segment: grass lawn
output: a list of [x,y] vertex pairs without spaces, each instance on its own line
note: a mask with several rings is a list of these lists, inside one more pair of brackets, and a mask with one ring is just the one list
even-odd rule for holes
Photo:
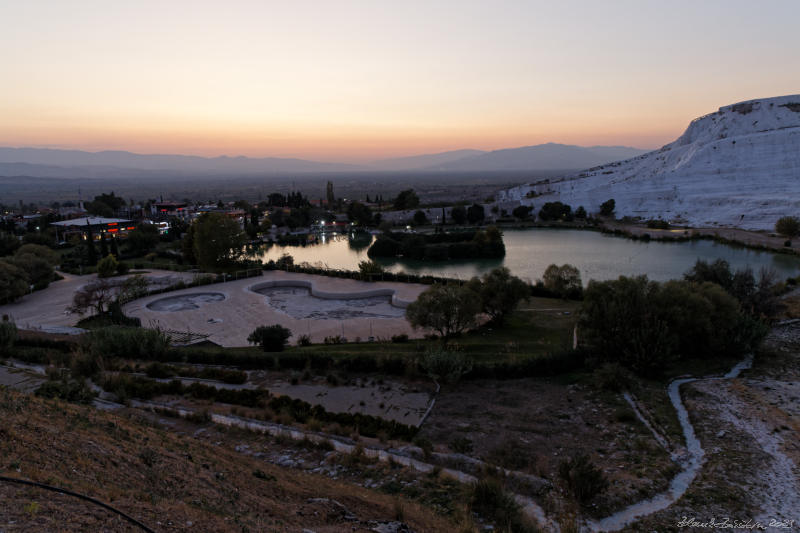
[[[542,355],[571,348],[573,337],[573,330],[577,320],[576,312],[580,302],[536,297],[523,302],[502,327],[482,327],[453,339],[449,343],[449,347],[469,355],[477,361],[500,361]],[[406,355],[413,357],[428,349],[441,346],[440,340],[413,339],[402,343],[366,343],[320,344],[304,347],[291,347],[287,351],[297,353],[324,353],[330,355],[343,355],[376,353],[388,355]]]

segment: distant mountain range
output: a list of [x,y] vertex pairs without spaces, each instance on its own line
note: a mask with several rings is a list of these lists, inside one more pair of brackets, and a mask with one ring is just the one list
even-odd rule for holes
[[455,173],[476,172],[577,170],[636,156],[646,151],[627,147],[583,147],[549,143],[540,145],[494,151],[464,150],[380,160],[361,165],[310,161],[290,158],[208,157],[163,154],[149,155],[120,151],[93,152],[39,148],[18,148],[0,147],[0,176],[26,176],[67,178],[152,177],[178,175],[184,176],[257,175],[359,172],[425,172],[438,171]]
[[[576,170],[588,168],[623,159],[627,159],[647,152],[647,150],[621,146],[602,146],[584,147],[552,143],[484,152],[466,150],[413,158],[403,158],[410,163],[418,161],[425,163],[425,170],[439,170],[452,172],[550,170]],[[471,152],[459,157],[447,158],[451,154],[461,154],[465,152]],[[433,161],[438,156],[439,161]]]
[[575,207],[582,205],[590,212],[597,212],[602,202],[614,197],[617,217],[628,215],[663,219],[693,226],[732,226],[750,229],[772,229],[778,217],[800,213],[800,94],[746,101],[722,107],[717,111],[693,120],[684,133],[675,141],[647,154],[593,168],[579,173],[517,187],[499,194],[500,200],[541,205],[546,202],[559,200]]

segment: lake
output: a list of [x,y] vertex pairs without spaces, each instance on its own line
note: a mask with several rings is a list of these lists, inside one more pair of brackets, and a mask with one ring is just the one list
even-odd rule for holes
[[[757,273],[761,266],[777,270],[780,279],[800,275],[800,256],[757,251],[722,244],[709,240],[699,240],[683,242],[639,241],[603,234],[598,232],[567,229],[533,228],[529,229],[504,231],[506,254],[504,259],[433,262],[382,259],[378,261],[391,271],[452,277],[463,279],[482,274],[497,266],[507,266],[514,275],[532,281],[540,279],[549,264],[572,264],[580,270],[584,285],[590,279],[603,280],[614,279],[621,275],[631,276],[645,274],[651,279],[661,281],[679,278],[699,259],[710,261],[720,258],[728,261],[733,269],[750,267]],[[367,249],[372,240],[371,235],[351,240],[345,235],[328,235],[321,244],[302,246],[273,246],[259,250],[250,256],[264,261],[277,260],[284,252],[292,255],[296,263],[308,262],[313,265],[337,269],[357,270],[359,261],[368,260]]]

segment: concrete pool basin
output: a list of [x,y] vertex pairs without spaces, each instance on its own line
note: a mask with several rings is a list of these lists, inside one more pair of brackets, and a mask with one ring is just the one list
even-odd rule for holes
[[[412,337],[422,337],[423,331],[414,331],[404,316],[405,307],[412,302],[428,287],[424,285],[389,282],[367,282],[322,276],[274,271],[259,277],[208,285],[145,297],[126,304],[122,309],[127,315],[141,319],[143,326],[210,335],[207,340],[223,346],[248,346],[247,337],[256,328],[263,325],[279,324],[292,330],[291,344],[295,344],[299,335],[308,335],[313,342],[321,342],[327,337],[341,335],[349,340],[388,339],[393,335],[406,334]],[[202,294],[222,295],[207,301],[193,299]]]
[[268,305],[296,319],[339,320],[355,318],[387,319],[404,317],[408,303],[397,298],[396,291],[388,288],[364,289],[359,291],[335,292],[319,290],[311,281],[295,280],[276,280],[254,284],[249,290],[265,297]]
[[225,301],[225,295],[218,292],[205,292],[199,293],[198,292],[173,296],[169,296],[154,300],[147,304],[147,308],[154,311],[169,312],[177,312],[198,309],[201,305],[214,302]]

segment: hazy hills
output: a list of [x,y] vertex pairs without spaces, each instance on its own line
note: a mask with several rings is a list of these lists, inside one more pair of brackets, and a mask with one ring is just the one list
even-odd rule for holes
[[[617,217],[626,215],[665,219],[697,226],[720,225],[756,229],[771,229],[779,216],[800,214],[800,94],[747,101],[722,107],[717,111],[694,120],[677,140],[655,151],[627,160],[604,165],[560,180],[542,181],[504,191],[499,198],[537,204],[558,200],[577,206],[582,204],[589,211],[598,211],[600,203],[610,198],[616,199]],[[540,196],[532,200],[525,197],[531,191]]]
[[646,153],[646,150],[620,146],[608,147],[604,146],[584,147],[552,143],[492,151],[473,155],[442,163],[436,168],[446,171],[503,171],[584,169]]
[[91,152],[40,148],[16,148],[0,147],[0,176],[29,176],[55,178],[112,178],[190,176],[249,176],[260,175],[359,172],[487,172],[577,170],[644,153],[644,150],[625,147],[582,147],[549,143],[541,145],[485,152],[478,150],[460,150],[447,152],[381,160],[362,165],[310,161],[290,158],[207,157],[161,154],[149,155],[120,151]]

